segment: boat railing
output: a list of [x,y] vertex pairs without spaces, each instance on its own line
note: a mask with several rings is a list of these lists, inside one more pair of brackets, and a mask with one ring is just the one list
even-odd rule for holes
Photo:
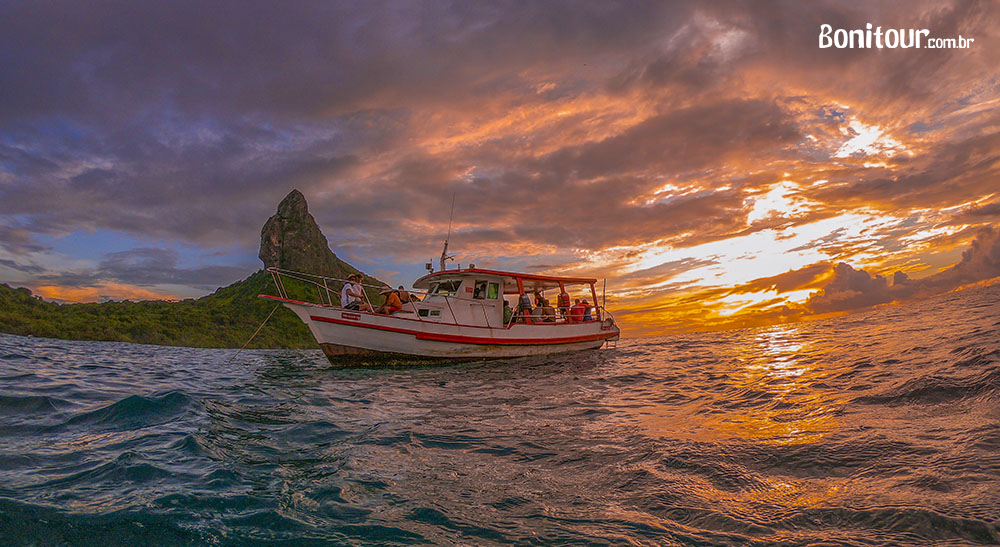
[[[349,279],[301,272],[274,267],[270,267],[265,270],[271,274],[280,297],[284,299],[291,299],[283,278],[291,279],[314,286],[318,293],[318,302],[312,303],[326,307],[335,307],[340,305],[340,292],[336,286],[331,289],[331,283],[349,283]],[[566,324],[576,324],[567,314],[558,312],[556,314],[541,317],[515,310],[510,319],[502,322],[503,328],[509,328],[515,323],[539,325]],[[462,326],[452,305],[452,300],[478,304],[484,316],[487,327],[492,328],[489,312],[483,299],[467,298],[450,294],[431,293],[419,290],[410,290],[406,293],[420,295],[423,301],[428,295],[443,298],[451,316],[451,324]],[[592,306],[594,312],[590,321],[604,321],[608,318],[614,321],[612,314],[600,306]],[[408,300],[404,305],[409,304],[413,314],[418,321],[424,321],[413,302]],[[362,287],[380,290],[391,288],[384,285],[359,283]],[[367,291],[362,291],[362,296],[366,302],[374,311],[375,307],[370,301]],[[338,301],[338,305],[333,303],[334,295]]]
[[[338,305],[333,303],[334,294],[340,303],[340,292],[335,288],[331,290],[330,283],[349,283],[349,279],[301,272],[273,267],[269,267],[265,270],[271,274],[280,297],[284,299],[290,299],[288,290],[285,286],[283,278],[288,278],[314,286],[318,293],[318,300],[315,304],[328,307],[334,307]],[[492,328],[489,313],[483,300],[479,299],[466,298],[455,295],[434,294],[444,299],[449,310],[453,324],[459,326],[457,316],[451,304],[451,300],[463,301],[478,304],[484,316],[486,326]],[[416,289],[405,291],[410,294],[417,294],[422,301],[431,294],[427,292]],[[359,283],[362,287],[383,290],[391,288],[383,285]],[[409,304],[418,321],[424,321],[411,300],[402,304]],[[368,305],[375,309],[370,301],[367,291],[362,291],[362,295]]]
[[[533,313],[516,313],[512,314],[511,319],[507,321],[505,326],[508,327],[514,323],[522,323],[539,325],[552,324],[575,324],[585,322],[600,322],[609,319],[614,320],[612,314],[604,308],[600,306],[592,306],[593,312],[590,319],[577,320],[571,319],[569,315],[560,311],[554,314],[544,315],[537,315]],[[540,308],[533,308],[534,311]]]

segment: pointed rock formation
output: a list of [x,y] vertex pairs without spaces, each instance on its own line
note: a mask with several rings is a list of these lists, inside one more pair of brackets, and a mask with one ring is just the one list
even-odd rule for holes
[[[349,264],[341,260],[330,250],[328,242],[310,213],[304,195],[296,189],[291,191],[278,205],[277,213],[269,218],[262,228],[259,256],[266,267],[274,267],[306,273],[323,275],[331,277],[343,278],[352,273],[364,274]],[[376,279],[365,275],[365,283],[382,284]]]

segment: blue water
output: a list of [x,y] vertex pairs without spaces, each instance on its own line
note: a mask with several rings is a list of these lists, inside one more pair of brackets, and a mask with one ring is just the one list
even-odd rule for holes
[[230,365],[233,350],[209,350],[0,336],[0,545],[290,544],[649,545],[971,545],[1000,543],[1000,284],[826,321],[717,333],[623,340],[617,349],[562,356],[400,370],[334,370],[319,351],[247,351]]

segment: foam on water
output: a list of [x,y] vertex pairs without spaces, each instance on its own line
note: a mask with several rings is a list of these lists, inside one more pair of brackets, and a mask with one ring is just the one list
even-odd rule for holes
[[232,350],[206,350],[0,336],[0,544],[373,544],[553,544],[744,545],[997,544],[1000,531],[1000,284],[948,294],[932,300],[819,322],[726,332],[622,341],[618,349],[552,357],[397,370],[334,370],[319,351],[246,351],[231,365]]

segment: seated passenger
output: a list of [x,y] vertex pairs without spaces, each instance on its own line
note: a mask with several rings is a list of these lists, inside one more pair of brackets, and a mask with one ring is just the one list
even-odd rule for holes
[[585,307],[583,321],[588,322],[593,321],[592,310],[591,305],[584,299],[581,304]]
[[539,309],[543,309],[543,317],[545,322],[555,322],[557,317],[556,313],[556,309],[551,306],[547,305]]
[[388,315],[398,311],[402,310],[402,302],[399,296],[399,292],[397,290],[387,289],[382,291],[382,293],[385,297],[385,303],[375,311],[377,312],[375,313]]
[[523,293],[519,296],[517,312],[518,321],[525,322],[532,312],[531,299],[527,293]]
[[401,302],[404,304],[413,301],[413,299],[410,294],[406,291],[402,285],[397,287],[397,292]]
[[503,299],[503,316],[504,324],[506,325],[510,324],[514,312],[510,306],[509,302],[505,299]]
[[582,303],[580,299],[576,299],[574,305],[571,307],[569,316],[570,322],[581,322],[584,320],[585,312],[585,307]]
[[569,294],[564,291],[559,294],[557,299],[559,312],[564,317],[568,318],[569,313],[570,309],[570,298]]
[[363,289],[360,283],[362,277],[357,274],[350,274],[340,293],[341,304],[345,309],[372,312],[371,306],[365,301]]

